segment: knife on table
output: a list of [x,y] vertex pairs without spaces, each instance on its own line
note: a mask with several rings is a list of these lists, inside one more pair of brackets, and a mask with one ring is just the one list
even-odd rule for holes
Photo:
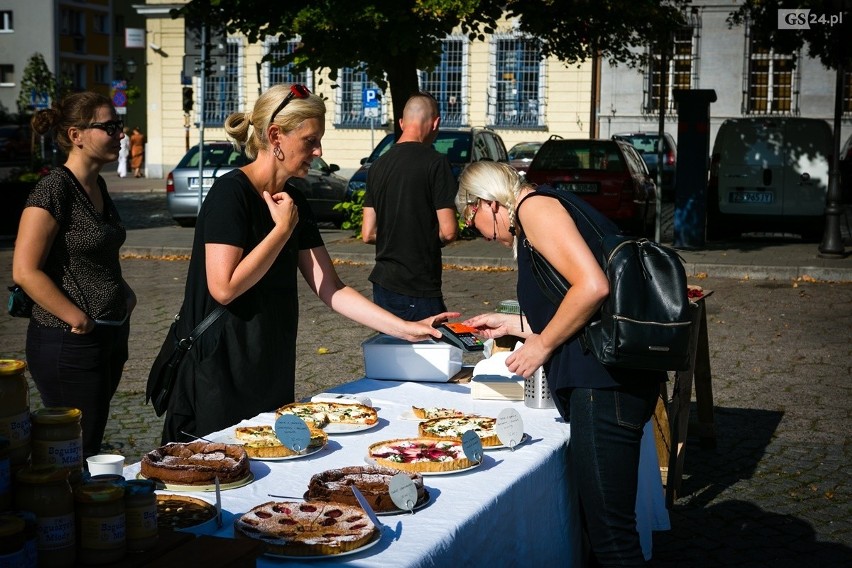
[[223,527],[222,511],[221,502],[221,495],[220,484],[218,476],[215,476],[215,497],[216,519],[217,528],[220,529]]

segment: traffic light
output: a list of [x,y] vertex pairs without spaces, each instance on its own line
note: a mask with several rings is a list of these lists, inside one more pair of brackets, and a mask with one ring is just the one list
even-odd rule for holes
[[182,99],[182,103],[183,111],[187,113],[191,112],[193,107],[193,89],[190,87],[183,87]]

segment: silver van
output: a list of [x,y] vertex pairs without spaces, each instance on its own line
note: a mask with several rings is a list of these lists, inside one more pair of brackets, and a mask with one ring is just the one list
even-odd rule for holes
[[784,117],[764,117],[725,120],[718,131],[711,156],[707,216],[707,240],[716,240],[738,235],[744,232],[765,231],[798,233],[806,240],[819,240],[822,235],[832,147],[832,132],[827,122],[819,119]]

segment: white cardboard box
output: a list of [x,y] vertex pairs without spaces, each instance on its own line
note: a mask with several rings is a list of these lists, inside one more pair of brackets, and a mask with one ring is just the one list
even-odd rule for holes
[[373,379],[402,380],[432,382],[446,382],[462,369],[462,349],[446,343],[430,340],[412,343],[383,334],[379,334],[362,342],[366,377]]

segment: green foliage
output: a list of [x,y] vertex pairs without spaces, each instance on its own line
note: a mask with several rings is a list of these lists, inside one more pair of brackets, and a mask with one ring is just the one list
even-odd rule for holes
[[18,111],[22,114],[29,113],[34,110],[31,104],[31,94],[33,91],[39,93],[45,93],[50,97],[51,101],[55,100],[57,94],[57,82],[54,75],[49,69],[41,53],[35,53],[30,58],[23,72],[21,82],[21,88],[17,103]]
[[354,234],[355,238],[361,238],[361,233],[363,222],[363,206],[365,190],[358,190],[353,193],[351,200],[339,203],[334,206],[334,210],[344,212],[345,218],[340,227],[345,230],[352,230]]

